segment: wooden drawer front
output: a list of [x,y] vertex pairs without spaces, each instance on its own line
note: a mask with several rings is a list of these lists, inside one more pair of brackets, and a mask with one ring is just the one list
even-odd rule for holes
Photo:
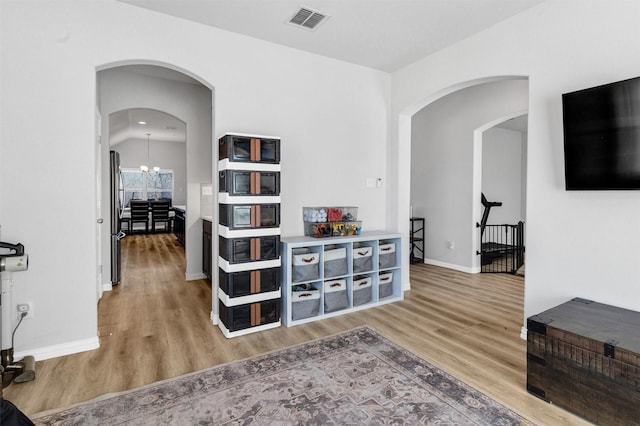
[[236,238],[228,239],[219,235],[219,244],[220,256],[231,263],[236,263],[266,260],[273,260],[279,258],[280,235],[274,236],[266,236],[250,238]]
[[280,288],[281,272],[281,268],[270,268],[266,269],[228,273],[219,268],[219,284],[222,291],[231,297],[239,297],[257,293],[275,291]]
[[231,229],[239,229],[262,228],[278,227],[280,224],[280,204],[241,204],[243,205],[220,204],[219,208],[220,224],[228,227]]
[[223,170],[219,172],[219,191],[228,193],[231,195],[257,195],[274,196],[280,194],[280,172],[262,172],[238,170]]
[[220,319],[229,331],[235,331],[266,324],[277,322],[280,318],[280,298],[276,299],[259,302],[243,305],[229,307],[225,306],[223,302],[219,300]]
[[219,139],[219,160],[228,158],[230,161],[239,162],[252,162],[276,164],[280,162],[280,139],[265,138],[236,135],[226,135]]

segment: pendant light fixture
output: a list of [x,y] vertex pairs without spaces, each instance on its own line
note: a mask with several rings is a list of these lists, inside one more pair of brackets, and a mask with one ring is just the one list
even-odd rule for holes
[[149,171],[148,162],[149,164],[149,141],[150,133],[146,133],[147,137],[147,161],[146,163],[141,165],[140,168],[145,173]]
[[[150,134],[152,133],[146,133],[147,137],[147,160],[146,164],[141,164],[140,169],[144,172],[149,172],[150,166],[149,168],[150,160]],[[151,169],[155,172],[159,172],[160,170],[159,166],[155,166]]]

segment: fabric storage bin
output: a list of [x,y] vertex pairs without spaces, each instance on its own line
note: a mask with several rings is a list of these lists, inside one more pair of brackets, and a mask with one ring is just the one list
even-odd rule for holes
[[348,268],[345,248],[333,248],[335,249],[324,250],[324,278],[330,278],[345,275],[348,273]]
[[396,248],[395,243],[387,243],[379,245],[379,268],[390,268],[396,266]]
[[356,273],[372,271],[373,269],[373,260],[372,262],[373,247],[362,246],[353,249],[353,272]]
[[324,312],[332,312],[348,308],[347,284],[345,279],[339,279],[341,280],[324,281]]
[[305,252],[292,254],[292,282],[298,282],[309,281],[318,279],[320,275],[319,270],[319,264],[320,254],[308,252],[307,248]]
[[355,277],[353,283],[353,306],[356,306],[371,302],[372,298],[371,287],[372,281],[372,277]]
[[379,293],[379,300],[391,296],[393,293],[393,272],[387,272],[385,273],[379,274],[378,280],[379,284],[378,283]]
[[320,291],[315,289],[311,290],[297,291],[292,291],[292,300],[291,307],[292,319],[295,320],[303,319],[319,315],[320,299]]

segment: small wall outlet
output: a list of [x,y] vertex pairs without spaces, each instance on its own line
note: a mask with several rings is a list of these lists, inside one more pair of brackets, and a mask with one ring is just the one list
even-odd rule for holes
[[454,250],[455,248],[455,242],[453,241],[448,241],[447,244],[448,249],[450,250]]
[[17,305],[18,317],[19,320],[21,316],[21,315],[26,312],[28,314],[23,318],[25,319],[29,319],[34,317],[33,303],[23,303]]

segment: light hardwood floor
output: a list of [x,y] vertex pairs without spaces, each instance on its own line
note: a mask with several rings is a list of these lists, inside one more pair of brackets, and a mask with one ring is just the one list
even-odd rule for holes
[[411,290],[406,292],[404,301],[290,328],[282,327],[227,340],[210,320],[211,302],[211,286],[204,280],[186,282],[184,278],[185,260],[182,248],[171,234],[129,236],[123,240],[123,281],[110,292],[105,292],[99,304],[99,325],[100,349],[37,362],[35,381],[11,385],[4,390],[4,396],[28,415],[86,401],[105,394],[127,390],[215,365],[253,356],[337,333],[366,324],[390,339],[506,405],[538,425],[576,425],[588,423],[557,407],[537,399],[526,392],[526,342],[519,337],[523,319],[523,278],[514,276],[493,274],[469,274],[427,265],[411,265]]

